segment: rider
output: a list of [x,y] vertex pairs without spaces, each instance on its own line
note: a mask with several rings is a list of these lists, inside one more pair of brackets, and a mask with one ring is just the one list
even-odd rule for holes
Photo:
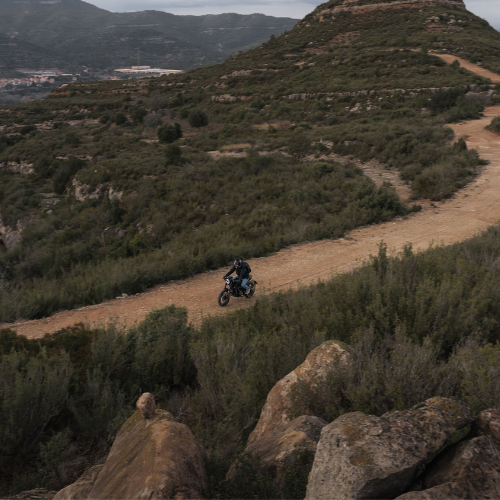
[[224,276],[224,280],[235,271],[241,283],[241,287],[246,291],[244,292],[248,295],[250,293],[250,289],[247,284],[251,270],[249,265],[245,262],[240,259],[236,259],[233,266],[229,272]]

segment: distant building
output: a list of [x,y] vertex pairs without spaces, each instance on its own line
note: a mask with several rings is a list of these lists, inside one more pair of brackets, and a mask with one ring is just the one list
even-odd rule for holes
[[129,68],[116,69],[113,71],[128,74],[143,74],[148,75],[146,74],[157,75],[162,75],[177,74],[182,73],[185,71],[179,70],[164,69],[156,68],[152,68],[149,66],[133,66]]

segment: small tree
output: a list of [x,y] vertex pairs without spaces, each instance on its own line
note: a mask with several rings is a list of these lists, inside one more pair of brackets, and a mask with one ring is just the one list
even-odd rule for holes
[[147,111],[143,108],[138,108],[140,109],[135,109],[131,114],[134,124],[138,124],[143,123],[144,119],[147,115]]
[[195,110],[189,114],[189,123],[192,127],[197,128],[206,127],[209,123],[209,121],[207,116],[203,111],[199,110]]
[[299,132],[300,133],[296,133],[290,138],[288,146],[288,151],[289,153],[295,161],[299,161],[305,157],[310,152],[311,148],[311,140],[305,135]]
[[179,164],[182,159],[182,151],[180,147],[176,144],[170,144],[166,147],[165,152],[166,160],[168,164]]
[[158,138],[161,143],[168,144],[172,143],[176,140],[181,138],[183,134],[180,126],[177,122],[174,125],[170,124],[162,125],[158,130]]
[[118,113],[115,117],[115,124],[119,126],[124,124],[128,121],[126,115],[122,113]]

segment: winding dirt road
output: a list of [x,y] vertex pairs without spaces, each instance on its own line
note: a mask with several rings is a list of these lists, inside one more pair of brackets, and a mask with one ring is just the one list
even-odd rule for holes
[[[334,274],[351,270],[358,266],[370,256],[377,253],[380,242],[386,243],[390,254],[396,254],[409,242],[415,250],[427,249],[431,244],[451,244],[471,237],[500,221],[500,136],[484,129],[492,118],[500,115],[500,106],[486,108],[483,119],[453,125],[457,139],[463,137],[470,148],[477,148],[482,158],[490,161],[489,165],[485,166],[475,180],[449,200],[437,204],[425,203],[422,211],[405,218],[400,218],[386,223],[359,228],[353,231],[345,238],[338,240],[325,240],[291,246],[272,256],[249,260],[253,275],[258,282],[258,295],[271,293],[313,283],[320,279],[326,279]],[[115,299],[96,305],[59,313],[49,318],[3,325],[31,338],[35,338],[81,322],[94,326],[114,321],[129,326],[143,319],[150,310],[170,304],[187,307],[191,323],[198,324],[203,316],[220,314],[251,305],[255,299],[232,299],[226,308],[220,308],[217,303],[217,297],[223,285],[222,276],[226,272],[226,268],[158,286],[144,293],[129,297]],[[390,179],[395,183],[399,194],[404,197],[409,192],[393,173],[381,170],[374,162],[365,167],[365,172],[377,182]]]

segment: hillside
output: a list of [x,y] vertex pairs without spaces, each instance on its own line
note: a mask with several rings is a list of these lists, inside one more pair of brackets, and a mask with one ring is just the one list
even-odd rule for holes
[[26,42],[15,36],[7,36],[0,33],[0,77],[6,78],[14,73],[16,75],[14,70],[27,67],[41,67],[50,68],[54,66],[58,66],[66,63],[65,57],[51,50]]
[[[478,117],[486,104],[498,102],[498,90],[492,82],[431,54],[442,42],[457,48],[477,32],[481,47],[492,49],[500,44],[500,34],[466,11],[461,3],[395,4],[345,11],[337,1],[320,6],[288,33],[215,66],[192,70],[183,75],[128,82],[88,83],[60,86],[45,101],[0,109],[3,129],[0,151],[0,207],[3,247],[0,259],[3,281],[0,315],[1,321],[48,316],[59,310],[95,303],[124,294],[136,293],[156,284],[224,266],[237,254],[247,258],[263,256],[295,243],[340,237],[356,227],[379,222],[420,209],[417,198],[444,200],[473,179],[483,161],[462,140],[457,142],[445,124]],[[375,160],[398,173],[411,190],[413,201],[403,204],[390,184],[375,185],[349,157],[359,162]],[[497,62],[493,54],[481,63],[494,71]]]
[[[141,64],[172,67],[183,69],[221,62],[230,55],[260,44],[270,37],[292,28],[296,20],[288,18],[276,18],[259,14],[249,15],[226,14],[211,16],[177,16],[163,12],[151,11],[128,13],[111,13],[80,0],[62,0],[47,2],[36,0],[21,3],[8,0],[0,0],[0,33],[18,38],[57,54],[52,65],[70,67],[76,63],[95,69],[126,67],[137,63],[137,47],[141,50]],[[30,68],[44,68],[45,61],[30,60]]]
[[[200,291],[208,300],[223,281],[213,273],[209,288],[201,272],[226,267],[236,256],[251,261],[259,285],[250,307],[214,318],[201,311],[196,324],[189,324],[187,310],[166,305],[158,295],[154,310],[139,325],[126,329],[117,322],[96,329],[81,324],[33,340],[5,328],[0,333],[0,496],[38,488],[60,489],[95,464],[103,462],[120,427],[132,413],[134,400],[145,390],[154,394],[159,407],[172,413],[207,450],[208,498],[303,498],[312,456],[300,454],[281,491],[269,476],[260,472],[259,460],[241,454],[271,388],[325,340],[339,340],[355,361],[316,386],[299,386],[285,412],[289,418],[310,413],[329,421],[353,411],[381,415],[411,408],[434,396],[459,398],[475,413],[499,406],[500,326],[500,230],[494,227],[468,241],[437,247],[436,234],[449,244],[489,225],[500,211],[497,192],[499,135],[483,127],[498,128],[499,84],[438,56],[436,52],[463,58],[483,52],[481,67],[497,71],[500,35],[466,10],[460,1],[324,3],[289,32],[215,66],[193,69],[182,75],[143,80],[81,83],[60,86],[45,100],[0,108],[0,322],[42,317],[120,296],[124,307],[140,297],[126,297],[163,283],[169,300],[196,302]],[[373,253],[365,264],[328,279],[335,260],[325,249],[340,248],[347,261]],[[322,282],[289,291],[286,278],[311,280],[315,272]],[[235,459],[242,465],[238,481],[225,480]],[[279,294],[266,293],[271,277],[281,280]],[[410,241],[392,258],[392,247]],[[416,252],[433,240],[433,249]],[[449,441],[461,440],[471,427]]]

